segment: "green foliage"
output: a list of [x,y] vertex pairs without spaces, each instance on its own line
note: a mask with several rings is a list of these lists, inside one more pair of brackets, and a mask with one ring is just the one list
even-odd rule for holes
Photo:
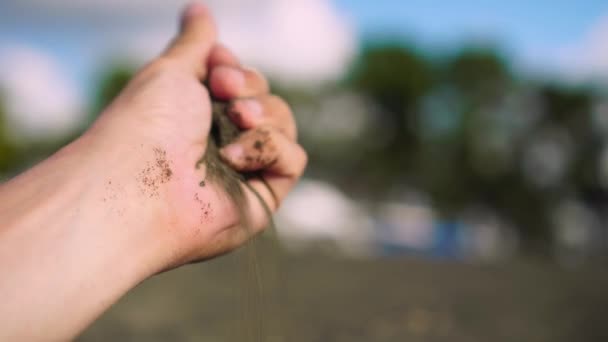
[[[547,251],[552,225],[551,212],[559,201],[574,197],[584,200],[591,208],[608,204],[608,194],[599,182],[598,168],[603,138],[593,129],[591,111],[596,100],[591,89],[566,87],[559,84],[534,84],[513,74],[504,58],[492,49],[466,48],[455,54],[432,59],[410,48],[399,45],[374,45],[364,49],[344,85],[371,101],[380,109],[372,114],[370,126],[357,141],[314,149],[311,154],[311,167],[314,173],[324,175],[350,191],[370,199],[391,197],[401,189],[415,188],[431,196],[433,204],[447,220],[457,219],[467,208],[482,205],[492,210],[521,231],[527,250]],[[524,165],[532,143],[546,131],[565,132],[567,145],[560,147],[559,153],[566,156],[563,175],[546,186],[537,185],[532,178],[544,177],[542,169],[525,169]],[[541,154],[535,163],[555,163],[552,156]],[[358,157],[336,157],[336,152],[352,155]]]
[[0,180],[3,175],[7,175],[13,168],[17,161],[17,149],[15,145],[9,140],[8,136],[8,132],[9,128],[7,125],[6,117],[6,113],[4,105],[3,99],[0,95]]
[[372,117],[370,126],[357,151],[375,156],[371,158],[360,158],[353,168],[367,171],[357,174],[361,183],[371,185],[371,189],[361,189],[370,193],[384,192],[386,188],[400,183],[404,177],[411,176],[414,167],[412,162],[416,160],[416,152],[420,149],[417,132],[418,122],[416,114],[421,101],[433,88],[435,81],[433,65],[422,55],[415,51],[398,45],[376,45],[365,48],[354,66],[351,74],[347,81],[348,86],[369,98],[379,107],[379,111]]
[[94,101],[90,117],[90,123],[102,112],[104,108],[112,102],[112,101],[126,85],[133,76],[135,72],[135,68],[127,63],[119,63],[115,64],[112,64],[101,73],[101,77],[96,88],[96,92],[94,97]]
[[506,63],[496,52],[491,50],[478,48],[468,48],[463,50],[455,56],[448,60],[444,76],[447,82],[452,85],[462,93],[464,97],[470,100],[485,101],[494,100],[506,91],[511,81],[511,76]]
[[395,45],[387,46],[374,46],[366,48],[362,53],[353,71],[351,81],[353,87],[370,96],[388,112],[401,114],[404,108],[409,108],[415,105],[419,99],[427,93],[433,85],[433,68],[424,57],[412,50]]

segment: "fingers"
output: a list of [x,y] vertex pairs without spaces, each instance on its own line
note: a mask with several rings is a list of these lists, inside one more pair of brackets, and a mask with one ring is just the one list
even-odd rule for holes
[[253,181],[249,183],[256,188],[264,198],[265,202],[273,206],[273,210],[277,208],[279,204],[284,198],[304,171],[307,161],[307,155],[301,146],[291,140],[277,129],[271,126],[263,126],[243,133],[235,142],[223,148],[220,152],[221,156],[233,168],[241,172],[261,171],[270,189],[262,183]]
[[269,83],[260,73],[253,69],[221,65],[212,69],[209,78],[209,86],[212,94],[217,98],[223,100],[228,100],[236,98],[251,97],[264,94],[270,91]]
[[231,102],[228,110],[228,114],[231,120],[240,128],[244,130],[248,130],[260,126],[272,126],[277,128],[291,140],[296,142],[297,138],[297,128],[291,108],[282,98],[274,95],[264,95],[253,98],[238,99]]
[[179,34],[163,54],[163,56],[174,59],[182,63],[186,67],[194,72],[198,78],[202,79],[206,76],[207,70],[205,62],[215,44],[217,37],[217,33],[215,23],[208,9],[202,3],[193,3],[184,10],[181,21],[181,28]]
[[212,49],[209,55],[207,63],[208,70],[211,70],[216,67],[221,66],[240,67],[240,62],[238,58],[232,53],[232,51],[223,45],[218,43]]
[[269,82],[257,71],[242,67],[239,61],[230,50],[223,46],[217,44],[212,50],[207,63],[210,73],[208,80],[208,85],[213,97],[231,102],[228,113],[232,121],[245,131],[236,141],[223,149],[220,154],[224,160],[236,170],[242,172],[260,171],[261,178],[251,178],[247,183],[256,191],[247,191],[250,198],[253,230],[235,240],[240,241],[260,232],[266,225],[268,218],[255,193],[259,194],[272,211],[276,210],[281,202],[303,173],[307,162],[307,155],[301,146],[296,143],[297,131],[293,113],[289,105],[283,99],[270,94]]

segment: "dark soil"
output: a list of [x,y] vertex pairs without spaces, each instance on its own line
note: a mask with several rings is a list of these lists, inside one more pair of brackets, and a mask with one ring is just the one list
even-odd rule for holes
[[[500,266],[486,266],[408,259],[353,261],[308,254],[283,259],[283,302],[279,322],[286,335],[285,341],[379,341],[552,341],[608,341],[608,271],[600,269],[565,270],[552,265],[522,261]],[[240,340],[234,338],[240,327],[239,312],[242,308],[247,288],[237,274],[246,261],[241,254],[240,260],[231,255],[209,263],[190,266],[155,277],[134,290],[89,329],[79,341],[219,341]]]

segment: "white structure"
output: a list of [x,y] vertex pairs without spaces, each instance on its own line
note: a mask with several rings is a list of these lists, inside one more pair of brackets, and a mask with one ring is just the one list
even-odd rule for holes
[[600,217],[582,202],[575,199],[566,199],[559,203],[554,210],[552,215],[554,246],[554,250],[557,261],[564,266],[568,267],[573,266],[577,266],[585,261],[595,253],[599,251],[602,246],[603,240],[602,235],[602,226]]
[[323,182],[303,179],[284,202],[276,217],[277,227],[280,239],[290,250],[295,251],[321,246],[328,246],[335,247],[338,253],[353,257],[364,257],[373,254],[374,239],[373,232],[373,222],[367,211],[333,186]]
[[379,209],[379,218],[384,228],[379,231],[378,236],[381,243],[421,251],[427,251],[433,248],[435,237],[435,213],[431,208],[423,204],[411,203],[401,203],[395,202],[381,205]]
[[462,239],[465,256],[469,259],[474,261],[491,263],[508,259],[514,256],[518,252],[519,246],[519,237],[512,225],[510,224],[491,209],[482,207],[475,207],[466,211],[462,220],[464,227]]

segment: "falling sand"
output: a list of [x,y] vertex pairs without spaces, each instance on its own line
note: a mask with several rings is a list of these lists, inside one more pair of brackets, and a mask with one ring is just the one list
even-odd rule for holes
[[[199,163],[206,166],[206,178],[200,182],[200,186],[204,186],[210,182],[226,190],[226,193],[237,209],[242,228],[253,231],[248,213],[248,203],[245,188],[251,190],[259,200],[269,216],[269,230],[274,233],[274,226],[269,208],[257,191],[246,182],[249,179],[256,178],[261,180],[267,185],[259,173],[239,173],[227,164],[220,158],[219,151],[222,147],[232,142],[242,131],[230,120],[227,114],[231,107],[228,103],[214,101],[213,105],[211,133],[205,154]],[[240,315],[244,321],[238,341],[269,341],[265,326],[263,310],[263,302],[264,290],[262,285],[261,272],[256,247],[253,240],[245,246],[248,262],[248,268],[245,272],[247,280],[241,285],[248,293],[244,301],[244,307]],[[279,334],[272,330],[271,334],[275,341]]]

